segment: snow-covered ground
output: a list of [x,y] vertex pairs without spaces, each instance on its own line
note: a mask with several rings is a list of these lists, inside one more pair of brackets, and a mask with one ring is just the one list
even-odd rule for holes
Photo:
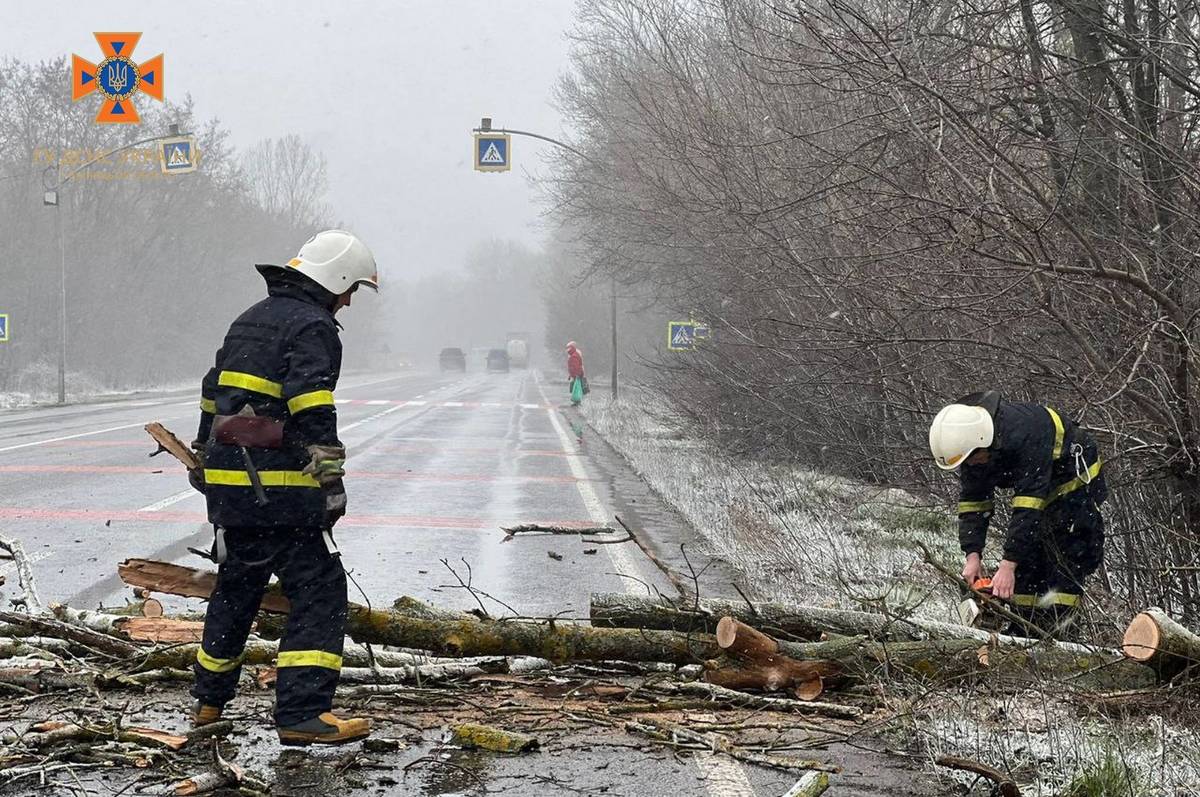
[[[0,410],[11,409],[57,402],[58,378],[57,368],[54,364],[40,363],[25,368],[0,380],[7,388],[0,388]],[[75,372],[67,372],[67,394],[71,403],[80,403],[102,398],[125,396],[145,392],[171,392],[198,385],[198,379],[171,385],[149,384],[114,388],[86,374]]]
[[[708,546],[708,551],[744,571],[754,597],[949,619],[959,598],[956,587],[924,562],[923,544],[945,566],[957,569],[961,563],[951,508],[900,490],[878,488],[796,467],[785,467],[735,458],[690,431],[688,423],[645,395],[629,389],[619,402],[594,397],[582,405],[587,422],[625,457],[634,469],[691,523]],[[1101,712],[1052,684],[1013,695],[974,691],[928,693],[894,692],[899,717],[891,731],[903,737],[915,737],[932,757],[947,754],[976,759],[1019,775],[1023,795],[1041,797],[1134,797],[1200,795],[1200,733],[1171,726],[1151,712]],[[1105,773],[1119,788],[1106,790],[1082,781],[1086,773]]]

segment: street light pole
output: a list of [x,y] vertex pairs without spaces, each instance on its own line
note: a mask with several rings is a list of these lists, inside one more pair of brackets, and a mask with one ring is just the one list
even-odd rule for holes
[[[525,136],[551,143],[571,153],[585,161],[591,161],[589,157],[579,150],[563,142],[548,136],[532,132],[503,128],[493,128],[491,117],[482,117],[480,126],[471,132],[478,133],[494,133]],[[615,274],[611,279],[611,334],[612,346],[611,393],[613,400],[618,397],[617,340],[617,303]]]
[[[101,154],[82,164],[64,177],[62,175],[62,151],[58,155],[56,167],[56,180],[53,186],[47,187],[43,197],[43,204],[53,206],[56,211],[60,248],[60,314],[58,371],[58,405],[66,404],[67,338],[68,323],[67,318],[67,295],[65,226],[62,214],[61,199],[58,191],[80,172],[99,161],[131,148],[145,144],[182,135],[177,124],[169,124],[167,133],[142,139]],[[45,173],[43,173],[43,185],[45,186]]]
[[611,396],[614,401],[618,398],[618,366],[617,362],[618,352],[617,325],[617,284],[614,274],[611,279],[611,328],[612,350],[611,383]]
[[58,405],[64,405],[66,400],[67,310],[67,291],[66,268],[65,235],[61,204],[56,202],[55,206],[60,248],[60,302],[59,313],[60,321],[59,340],[60,346],[58,368]]

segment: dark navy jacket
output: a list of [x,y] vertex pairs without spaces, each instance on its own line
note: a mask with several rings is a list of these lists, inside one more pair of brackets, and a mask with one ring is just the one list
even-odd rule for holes
[[[225,527],[252,526],[321,528],[325,523],[324,493],[314,478],[301,472],[311,457],[305,447],[316,444],[339,446],[334,394],[341,366],[342,348],[332,310],[335,296],[297,272],[276,266],[257,266],[267,283],[268,297],[249,308],[233,322],[202,385],[201,417],[198,439],[207,442],[205,476],[209,521]],[[258,507],[241,451],[235,446],[217,444],[210,436],[214,415],[236,415],[249,405],[255,414],[283,421],[283,445],[280,449],[248,448],[270,502]]]
[[[993,413],[995,434],[988,462],[977,465],[963,464],[960,468],[959,538],[963,553],[982,552],[994,507],[993,498],[995,488],[1011,488],[1013,492],[1011,519],[1004,548],[1004,558],[1018,563],[1041,555],[1041,524],[1044,510],[1056,501],[1066,500],[1089,481],[1087,470],[1094,476],[1099,473],[1100,463],[1095,441],[1072,420],[1045,406],[999,400]],[[1082,455],[1083,468],[1076,454]]]

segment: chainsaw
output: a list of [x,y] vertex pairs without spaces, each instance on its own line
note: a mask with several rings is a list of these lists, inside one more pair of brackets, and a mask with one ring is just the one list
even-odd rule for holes
[[[990,598],[992,594],[992,580],[988,578],[980,578],[973,583],[969,590],[970,594],[958,604],[958,610],[959,620],[963,625],[993,631],[1000,631],[1007,627],[1008,621],[989,608],[990,601],[981,600],[981,596]],[[964,586],[964,592],[969,591]]]

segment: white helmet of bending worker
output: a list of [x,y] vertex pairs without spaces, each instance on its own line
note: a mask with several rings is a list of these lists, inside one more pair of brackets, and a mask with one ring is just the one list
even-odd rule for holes
[[302,273],[335,295],[339,295],[359,285],[365,285],[377,291],[379,286],[378,271],[374,257],[364,243],[351,233],[337,229],[318,232],[302,246],[297,256],[289,261],[287,266]]
[[994,438],[994,425],[991,415],[985,407],[962,404],[950,404],[939,412],[930,426],[929,435],[930,448],[937,466],[944,470],[954,470],[977,449],[990,447]]

